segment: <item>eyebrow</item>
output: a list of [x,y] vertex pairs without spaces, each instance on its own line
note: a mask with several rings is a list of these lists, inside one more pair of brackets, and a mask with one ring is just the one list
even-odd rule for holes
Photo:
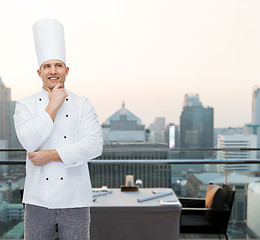
[[[63,63],[58,62],[54,63],[54,65],[61,65],[66,67],[64,63]],[[42,64],[42,67],[53,65],[50,63],[45,63],[47,64]]]

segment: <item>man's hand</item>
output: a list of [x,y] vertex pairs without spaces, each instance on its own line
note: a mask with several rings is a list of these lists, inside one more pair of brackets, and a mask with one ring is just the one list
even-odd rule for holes
[[68,95],[64,89],[63,85],[60,83],[59,83],[51,90],[48,88],[49,103],[45,110],[49,114],[53,121],[54,121],[57,111],[61,106]]
[[42,166],[54,161],[55,162],[62,162],[62,161],[59,156],[56,150],[54,149],[50,150],[40,150],[35,152],[31,152],[27,154],[27,155],[29,159],[33,164],[33,165],[38,166]]
[[59,109],[60,107],[63,103],[65,99],[68,95],[64,89],[63,84],[59,83],[51,90],[48,87],[49,103],[54,108]]

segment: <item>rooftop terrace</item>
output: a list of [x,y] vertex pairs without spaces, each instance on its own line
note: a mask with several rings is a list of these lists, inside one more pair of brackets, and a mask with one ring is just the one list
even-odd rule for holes
[[[256,158],[234,159],[216,159],[216,153],[220,151],[228,153],[235,151],[242,154],[253,151],[260,151],[260,149],[235,149],[231,148],[227,149],[177,149],[171,150],[163,148],[150,148],[147,156],[147,149],[133,147],[131,148],[122,148],[108,149],[101,158],[89,161],[89,165],[92,182],[93,187],[107,186],[109,188],[118,188],[124,184],[126,174],[134,175],[135,180],[141,178],[144,188],[172,188],[177,196],[204,197],[208,183],[212,182],[220,185],[226,183],[233,186],[236,190],[236,195],[230,220],[228,231],[229,239],[260,239],[260,235],[252,222],[256,221],[256,225],[260,226],[260,209],[253,209],[254,202],[248,199],[249,189],[250,183],[260,182],[260,160]],[[0,159],[0,186],[9,186],[11,189],[11,195],[0,193],[0,211],[5,198],[9,197],[8,201],[19,204],[20,200],[17,191],[24,184],[19,179],[12,176],[21,176],[21,172],[25,174],[25,153],[23,149],[2,149],[1,151],[17,153],[18,158],[14,159]],[[8,214],[6,208],[3,215],[6,219],[1,219],[6,223],[0,234],[0,239],[11,239],[6,237],[7,232],[12,233],[16,228],[21,230],[22,222],[17,224],[16,220],[22,221],[21,216],[17,213]],[[179,239],[217,239],[218,235],[207,235],[181,234]],[[204,159],[180,158],[186,156],[187,151],[191,157],[193,152],[196,158],[197,153],[211,153],[211,158]],[[260,199],[256,190],[254,199]],[[237,171],[233,170],[235,166]]]

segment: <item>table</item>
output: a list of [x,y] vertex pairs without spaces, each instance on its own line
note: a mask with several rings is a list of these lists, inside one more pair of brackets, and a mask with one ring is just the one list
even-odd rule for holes
[[[168,188],[142,188],[137,192],[121,192],[120,189],[112,189],[112,192],[102,196],[96,197],[93,207],[91,207],[91,240],[175,240],[179,239],[179,228],[181,209],[181,205],[174,192]],[[154,196],[154,192],[159,193],[168,192],[172,191],[172,194],[162,197],[142,202],[138,202],[137,199],[149,196]],[[160,200],[174,201],[173,205],[161,205]]]

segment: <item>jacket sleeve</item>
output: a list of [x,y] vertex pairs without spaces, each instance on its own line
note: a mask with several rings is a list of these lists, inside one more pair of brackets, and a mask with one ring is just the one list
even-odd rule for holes
[[75,167],[87,162],[88,161],[101,155],[103,147],[103,138],[101,128],[97,116],[93,107],[89,101],[86,98],[82,106],[82,112],[80,118],[79,125],[80,137],[79,141],[69,144],[64,147],[56,148],[57,152],[67,168],[71,167]]
[[17,136],[22,146],[29,152],[33,152],[38,150],[46,141],[49,137],[53,129],[54,125],[53,121],[49,115],[46,111],[42,111],[42,113],[36,118],[34,118],[28,107],[24,103],[17,101],[15,110],[14,119],[14,123],[16,131]]

